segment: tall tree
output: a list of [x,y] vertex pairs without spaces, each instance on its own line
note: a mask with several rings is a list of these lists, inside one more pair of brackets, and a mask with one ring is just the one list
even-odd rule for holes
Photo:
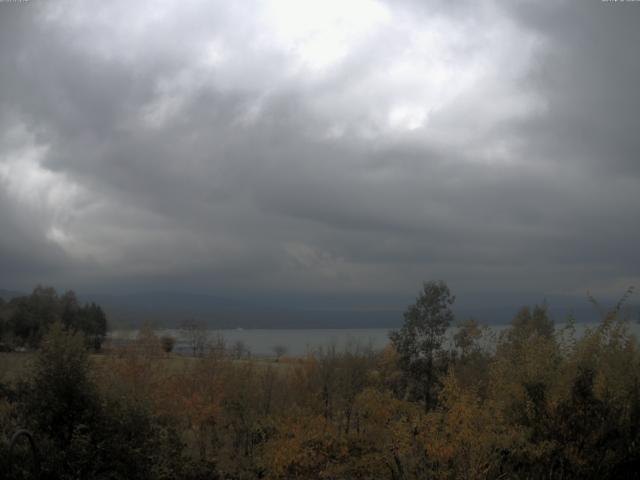
[[88,346],[97,351],[101,348],[103,342],[106,336],[107,330],[107,318],[105,313],[101,307],[95,303],[91,302],[80,309],[80,316],[78,325],[78,329],[84,332],[86,336]]
[[446,283],[442,281],[424,282],[423,287],[414,304],[410,305],[404,313],[404,323],[400,330],[392,331],[389,336],[398,353],[400,366],[403,371],[410,394],[417,399],[423,401],[426,409],[431,406],[435,397],[434,392],[434,385],[436,381],[436,356],[441,347],[447,329],[455,318],[451,308],[455,300]]
[[15,308],[12,316],[10,322],[13,333],[25,344],[34,347],[38,345],[42,337],[53,323],[60,318],[60,305],[59,298],[55,290],[51,287],[45,287],[39,284],[33,291],[31,295],[27,296],[14,298],[11,302]]
[[65,328],[74,330],[78,330],[78,318],[80,311],[80,305],[74,290],[68,290],[60,297],[61,311],[61,319]]
[[96,393],[89,374],[90,365],[82,334],[78,332],[71,333],[65,330],[61,322],[56,322],[44,338],[35,361],[31,382],[28,386],[24,396],[25,400],[22,405],[24,417],[30,419],[37,432],[43,432],[53,440],[60,449],[68,445],[76,428],[82,424],[86,424],[97,406]]

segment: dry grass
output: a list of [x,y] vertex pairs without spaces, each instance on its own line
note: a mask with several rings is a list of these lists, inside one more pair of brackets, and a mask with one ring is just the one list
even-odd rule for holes
[[0,383],[12,383],[23,377],[28,372],[29,368],[35,357],[35,353],[30,353],[2,352],[0,355]]
[[[0,383],[12,383],[18,380],[27,374],[36,354],[35,352],[26,352],[22,353],[14,352],[9,353],[3,352],[0,355]],[[174,354],[169,354],[153,359],[157,362],[161,364],[161,369],[169,374],[181,372],[193,365],[199,360],[199,358]],[[277,361],[272,358],[263,358],[258,358],[233,360],[234,364],[241,365],[251,364],[258,368],[264,368],[273,367],[279,370],[291,368],[302,361],[300,358],[284,357]],[[111,355],[117,355],[117,353],[113,352],[104,354],[92,354],[90,359],[98,364],[106,359]]]

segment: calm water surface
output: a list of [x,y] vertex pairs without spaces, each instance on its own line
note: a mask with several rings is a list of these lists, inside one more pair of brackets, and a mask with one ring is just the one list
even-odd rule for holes
[[[207,332],[209,337],[213,341],[221,335],[228,347],[233,346],[236,342],[241,341],[252,355],[263,356],[273,356],[274,346],[283,346],[286,350],[288,355],[298,356],[334,345],[339,350],[352,346],[370,347],[377,350],[384,348],[389,341],[388,335],[391,329],[374,328],[370,329],[251,329],[211,330]],[[189,347],[186,339],[180,330],[160,330],[157,335],[171,335],[177,339],[175,351],[179,353],[189,353]],[[115,343],[133,339],[137,334],[137,330],[113,331],[110,336]],[[491,343],[493,338],[506,328],[506,325],[496,325],[490,327],[490,333],[486,339],[486,343]],[[576,324],[576,337],[582,335],[586,329],[596,327],[595,323]],[[640,325],[632,321],[629,325],[631,332],[640,338]],[[452,328],[448,336],[450,341],[456,328]],[[555,328],[560,329],[564,325],[558,324]]]

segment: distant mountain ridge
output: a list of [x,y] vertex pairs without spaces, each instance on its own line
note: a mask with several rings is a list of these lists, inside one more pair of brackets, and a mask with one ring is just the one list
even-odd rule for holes
[[[405,308],[414,301],[413,297],[397,295],[292,295],[248,297],[243,300],[206,294],[166,292],[149,292],[116,296],[95,295],[87,297],[103,306],[116,324],[137,326],[147,321],[161,325],[174,326],[186,318],[198,318],[214,328],[395,328],[402,325]],[[565,322],[570,315],[578,322],[592,322],[600,319],[600,314],[585,297],[575,296],[522,294],[508,295],[495,293],[460,295],[454,307],[457,321],[472,317],[483,323],[495,325],[508,323],[522,306],[547,303],[551,316],[557,322]],[[640,313],[640,305],[628,304],[625,313],[635,320]],[[615,304],[614,300],[602,299],[602,308],[606,310]]]
[[[160,326],[175,327],[184,319],[193,318],[203,321],[212,328],[284,328],[297,329],[320,328],[397,328],[403,323],[403,311],[415,300],[414,295],[380,294],[247,294],[240,298],[213,294],[157,291],[122,294],[78,294],[82,302],[94,301],[105,309],[112,328],[135,328],[147,322]],[[458,294],[454,309],[457,322],[472,317],[483,323],[496,325],[509,323],[521,306],[547,303],[552,318],[557,322],[564,322],[570,314],[579,322],[591,322],[599,320],[600,315],[585,296],[489,293]],[[625,313],[635,320],[640,318],[640,305],[631,303],[625,307]],[[0,289],[0,297],[6,300],[27,294],[22,292]],[[606,310],[614,305],[618,299],[601,299],[602,308]]]
[[358,304],[350,304],[331,302],[313,302],[290,299],[250,298],[246,300],[212,295],[186,293],[149,292],[137,294],[129,294],[120,296],[110,295],[89,295],[85,298],[90,299],[102,305],[116,324],[137,326],[146,321],[168,326],[174,326],[186,318],[196,318],[204,321],[213,328],[369,328],[394,326],[397,312],[394,308],[377,305],[369,306]]
[[0,289],[0,298],[1,298],[7,301],[13,298],[25,295],[23,292],[19,292],[15,291]]

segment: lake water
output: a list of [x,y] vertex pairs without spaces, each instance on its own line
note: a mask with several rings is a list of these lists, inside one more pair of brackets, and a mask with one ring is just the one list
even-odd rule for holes
[[[274,356],[274,346],[281,346],[286,349],[287,355],[300,356],[318,349],[334,345],[340,350],[350,345],[370,346],[374,349],[382,349],[389,341],[388,337],[389,329],[230,329],[226,330],[208,330],[208,336],[211,341],[215,341],[218,337],[222,337],[227,347],[231,347],[238,342],[242,342],[252,355],[263,356]],[[170,335],[177,339],[174,351],[180,353],[189,353],[188,341],[180,330],[158,330],[157,335]],[[116,343],[136,338],[137,330],[130,331],[115,331],[110,334],[110,338]]]
[[[389,341],[389,335],[390,329],[378,328],[369,329],[249,329],[215,330],[208,331],[208,336],[212,341],[221,336],[224,340],[227,347],[231,347],[237,342],[242,342],[252,355],[261,356],[274,356],[274,346],[281,346],[286,349],[287,355],[300,356],[318,349],[335,345],[339,351],[350,345],[369,346],[376,350],[383,349]],[[180,330],[161,330],[156,332],[159,335],[171,335],[177,339],[174,351],[180,353],[189,353],[189,344]],[[116,343],[125,342],[134,338],[137,334],[136,330],[110,332],[110,338]],[[581,323],[576,325],[576,335],[580,336],[586,329],[595,327],[597,323]],[[630,331],[640,338],[640,325],[634,321],[629,323]],[[496,325],[490,327],[492,334],[496,335],[509,326],[505,325]],[[449,329],[449,341],[456,329]],[[556,329],[562,328],[563,324],[557,324]]]

